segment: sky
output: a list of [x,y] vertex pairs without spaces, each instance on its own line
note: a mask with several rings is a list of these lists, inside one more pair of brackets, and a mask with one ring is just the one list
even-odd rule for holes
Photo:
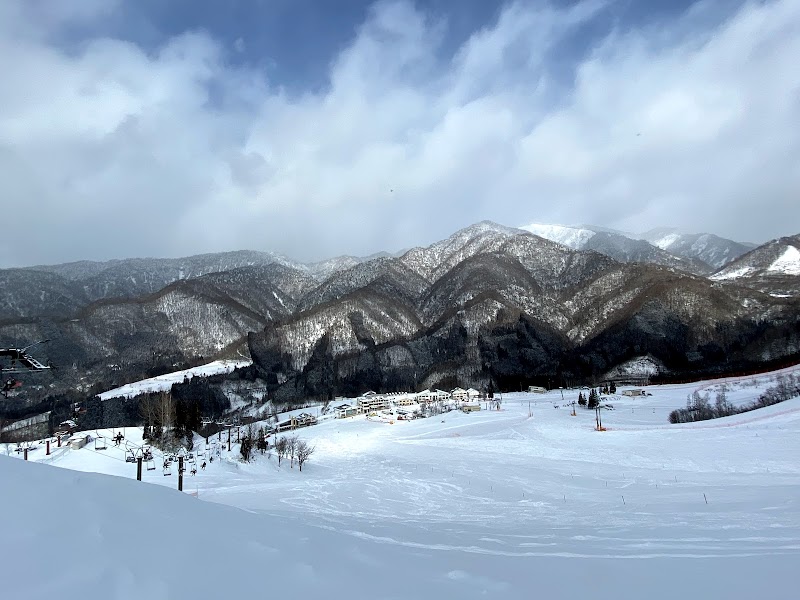
[[133,257],[169,257],[242,249],[273,251],[304,261],[427,245],[484,218],[512,227],[530,223],[591,224],[637,233],[663,225],[758,243],[800,232],[800,15],[799,1],[679,0],[492,1],[488,0],[340,0],[169,0],[3,0],[0,4],[0,176],[0,267]]

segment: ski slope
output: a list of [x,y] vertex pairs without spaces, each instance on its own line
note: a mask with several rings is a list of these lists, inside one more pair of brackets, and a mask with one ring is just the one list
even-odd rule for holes
[[218,360],[207,364],[150,378],[121,386],[99,394],[101,400],[119,397],[132,398],[140,394],[169,391],[173,384],[183,382],[194,377],[210,376],[231,372],[238,368],[252,364],[251,360]]
[[[594,412],[580,409],[571,417],[571,391],[543,394],[505,394],[500,411],[454,412],[427,419],[386,423],[358,417],[327,421],[296,433],[317,447],[302,473],[265,455],[248,464],[239,463],[236,443],[228,454],[225,433],[208,445],[217,458],[194,477],[186,475],[183,494],[176,492],[176,471],[165,477],[160,466],[144,474],[145,485],[135,481],[135,465],[124,462],[124,448],[58,450],[49,458],[40,447],[24,463],[10,447],[0,457],[0,480],[6,482],[0,495],[5,522],[0,572],[9,598],[82,597],[89,591],[105,598],[205,598],[248,594],[304,598],[726,598],[796,598],[793,569],[800,555],[800,399],[724,419],[681,425],[668,425],[667,415],[698,387],[713,394],[720,381],[699,384],[649,387],[652,397],[608,399],[614,408],[603,412],[604,432],[594,431]],[[772,376],[726,381],[729,401],[747,403],[772,384]],[[125,429],[126,443],[139,444],[140,430]]]

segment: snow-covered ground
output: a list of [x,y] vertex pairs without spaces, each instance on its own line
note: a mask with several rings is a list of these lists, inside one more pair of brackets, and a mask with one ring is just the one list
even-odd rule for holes
[[173,384],[182,382],[187,379],[200,376],[208,376],[232,372],[237,368],[250,365],[250,360],[220,360],[188,369],[170,373],[128,384],[99,394],[101,400],[119,397],[131,398],[139,394],[165,391],[169,391]]
[[794,246],[788,245],[783,254],[771,264],[767,270],[771,272],[783,273],[789,275],[800,275],[800,251]]
[[[331,420],[296,432],[317,448],[302,472],[260,454],[251,464],[238,463],[236,444],[228,454],[225,434],[209,451],[220,454],[194,477],[186,474],[183,494],[177,494],[175,469],[166,477],[160,465],[144,474],[145,485],[135,481],[135,464],[124,462],[123,448],[59,450],[47,458],[43,447],[31,452],[27,464],[9,446],[10,459],[0,445],[0,508],[6,517],[2,537],[5,553],[0,565],[3,597],[201,598],[278,595],[288,598],[719,598],[796,598],[794,572],[800,553],[800,399],[725,419],[671,426],[666,416],[698,387],[714,396],[718,382],[648,387],[648,398],[609,398],[614,410],[602,411],[607,432],[594,432],[594,412],[579,408],[575,417],[567,405],[578,392],[503,395],[502,411],[454,412],[427,419],[389,423],[357,418]],[[774,381],[769,376],[725,382],[729,398],[737,404],[753,400]],[[125,429],[126,442],[138,444],[140,430]]]

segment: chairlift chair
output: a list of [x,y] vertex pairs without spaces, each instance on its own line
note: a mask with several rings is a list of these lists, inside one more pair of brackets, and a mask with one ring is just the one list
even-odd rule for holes
[[166,476],[171,476],[171,462],[166,460],[164,461],[163,470],[163,475]]
[[147,469],[148,471],[152,471],[156,469],[155,461],[153,460],[151,455],[151,459],[147,461]]
[[104,450],[107,448],[105,438],[101,436],[97,436],[94,440],[94,449],[97,450]]
[[125,461],[131,463],[137,462],[137,458],[135,453],[133,449],[127,449],[126,454]]

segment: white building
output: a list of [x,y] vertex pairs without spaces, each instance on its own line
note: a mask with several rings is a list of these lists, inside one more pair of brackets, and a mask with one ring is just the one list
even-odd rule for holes
[[460,402],[464,402],[469,399],[469,395],[467,391],[459,387],[456,388],[451,391],[451,398],[455,401]]

